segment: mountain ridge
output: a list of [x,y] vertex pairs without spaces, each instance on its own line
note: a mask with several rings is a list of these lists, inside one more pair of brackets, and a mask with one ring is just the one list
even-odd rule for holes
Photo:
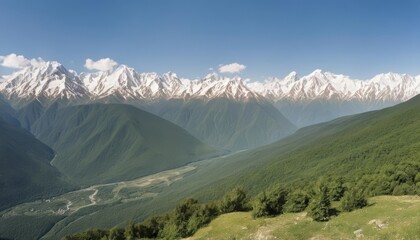
[[57,153],[54,163],[55,167],[75,182],[87,184],[110,182],[121,180],[127,180],[187,164],[205,157],[221,154],[222,153],[204,144],[192,136],[185,130],[174,124],[159,117],[130,105],[116,104],[89,104],[58,108],[53,106],[48,109],[32,124],[31,129],[36,137],[53,148]]
[[55,155],[54,151],[46,145],[37,139],[29,132],[19,127],[8,123],[0,118],[0,130],[1,134],[0,139],[0,190],[2,194],[0,198],[0,210],[18,203],[45,196],[53,195],[73,188],[67,181],[67,179],[56,169],[50,164]]
[[239,76],[229,77],[223,76],[216,73],[211,73],[200,79],[191,80],[178,77],[176,73],[170,72],[160,75],[153,72],[138,73],[132,68],[122,64],[113,70],[78,74],[74,71],[68,70],[60,63],[54,61],[35,66],[31,66],[17,71],[0,79],[0,91],[9,100],[24,99],[31,100],[42,97],[52,99],[62,99],[92,101],[104,99],[107,97],[119,95],[125,100],[144,100],[149,101],[165,99],[190,99],[201,98],[205,99],[226,98],[241,101],[264,98],[270,101],[289,100],[298,101],[320,99],[336,99],[344,101],[354,100],[367,101],[404,101],[420,93],[420,76],[412,76],[407,74],[387,73],[379,74],[368,80],[357,80],[345,75],[337,74],[317,69],[308,75],[299,78],[297,72],[293,71],[282,79],[275,77],[263,82],[252,82]]

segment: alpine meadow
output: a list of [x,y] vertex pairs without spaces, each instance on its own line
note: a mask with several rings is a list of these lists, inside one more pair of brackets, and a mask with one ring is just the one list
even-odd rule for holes
[[234,239],[266,240],[273,239],[382,239],[411,240],[420,239],[420,74],[420,30],[420,2],[414,0],[394,1],[366,0],[345,1],[323,0],[276,1],[232,0],[195,1],[191,0],[94,1],[68,0],[52,1],[5,0],[0,2],[0,158],[0,240],[41,240]]

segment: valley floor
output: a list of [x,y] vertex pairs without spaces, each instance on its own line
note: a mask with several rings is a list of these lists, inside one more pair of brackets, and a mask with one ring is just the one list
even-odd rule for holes
[[[177,168],[129,181],[125,181],[113,183],[96,185],[79,190],[70,192],[54,197],[47,199],[38,200],[21,204],[0,212],[0,239],[3,237],[15,239],[37,239],[46,233],[51,227],[54,232],[54,226],[61,221],[65,221],[69,217],[76,217],[74,221],[91,213],[88,207],[94,207],[97,205],[105,207],[112,205],[140,201],[157,195],[160,189],[166,188],[176,181],[182,179],[184,175],[194,170],[197,166],[190,164],[183,167]],[[83,209],[87,212],[77,217],[74,215]],[[42,223],[41,228],[38,226],[32,227],[34,221]],[[54,238],[55,233],[46,239]],[[21,232],[21,227],[26,229]],[[19,222],[18,226],[15,224]],[[57,227],[61,226],[59,223]]]
[[[208,165],[217,160],[222,161],[227,157],[235,153],[222,156],[203,160],[191,163],[185,166],[164,171],[151,175],[128,181],[124,181],[112,183],[95,185],[46,199],[42,199],[21,204],[4,210],[0,212],[0,238],[23,240],[30,239],[55,239],[69,234],[86,230],[88,227],[82,220],[92,223],[92,220],[87,220],[86,216],[98,215],[100,211],[110,210],[112,217],[96,218],[94,223],[105,222],[103,225],[93,227],[106,228],[114,227],[117,223],[126,224],[123,220],[128,221],[133,218],[128,216],[124,213],[118,218],[119,211],[110,208],[115,207],[119,207],[131,212],[139,212],[149,216],[150,213],[139,210],[139,206],[148,202],[153,205],[153,202],[157,196],[163,192],[167,192],[171,190],[172,184]],[[175,204],[179,200],[174,200]],[[23,227],[26,231],[21,231]],[[68,226],[72,229],[67,230]],[[108,213],[103,213],[107,216]]]
[[116,202],[127,202],[149,197],[157,193],[155,193],[146,191],[150,188],[160,186],[168,186],[173,182],[181,179],[183,175],[195,169],[195,167],[191,165],[186,166],[166,171],[129,181],[124,181],[113,183],[96,185],[79,190],[67,193],[48,199],[44,199],[25,203],[6,210],[1,213],[1,217],[5,218],[18,215],[38,216],[43,215],[67,215],[75,212],[81,209],[98,204],[110,204]]
[[253,219],[250,212],[237,212],[223,215],[214,220],[206,227],[201,229],[192,237],[188,240],[209,239],[301,239],[390,239],[420,239],[420,196],[381,196],[368,199],[370,206],[347,213],[341,213],[327,222],[315,222],[304,213],[290,213],[271,218],[267,218]]

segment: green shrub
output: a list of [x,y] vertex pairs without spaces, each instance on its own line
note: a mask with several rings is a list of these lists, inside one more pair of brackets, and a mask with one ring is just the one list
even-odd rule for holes
[[355,188],[352,188],[348,191],[346,191],[341,201],[341,210],[348,212],[352,211],[353,210],[362,208],[366,206],[367,206],[367,200],[365,196],[360,189],[353,187]]
[[230,192],[226,194],[225,195],[220,202],[219,207],[220,212],[223,213],[227,213],[237,211],[243,211],[247,209],[246,207],[247,201],[245,192],[241,189],[239,188],[235,188]]
[[270,215],[269,206],[269,200],[267,196],[265,191],[259,193],[255,198],[252,205],[252,214],[254,218],[256,218]]
[[124,233],[124,229],[116,228],[112,228],[109,233],[108,239],[111,240],[125,240]]
[[196,232],[199,228],[208,223],[218,215],[218,209],[216,205],[211,203],[212,204],[200,205],[200,206],[192,215],[189,220],[187,226],[187,230],[186,232],[188,236],[191,235]]
[[145,230],[139,234],[143,238],[157,238],[159,233],[164,227],[165,223],[168,221],[168,217],[166,215],[164,216],[157,216],[149,218],[138,225],[142,225],[144,227],[139,227],[137,228],[142,229]]
[[311,217],[316,221],[328,221],[330,217],[331,211],[331,204],[329,198],[329,193],[328,188],[325,183],[321,182],[317,186],[315,190],[315,194],[312,198],[308,206],[308,215]]
[[131,223],[127,225],[124,232],[124,236],[126,240],[133,240],[137,238],[137,237],[141,237],[138,234],[138,233],[135,228],[133,223]]
[[410,185],[406,183],[402,183],[402,184],[396,186],[391,194],[396,196],[405,195],[412,195],[416,194],[416,190],[415,187]]
[[92,229],[87,230],[87,231],[70,236],[68,236],[64,237],[64,240],[100,240],[107,237],[108,235],[108,230]]
[[173,239],[184,238],[189,236],[195,233],[199,228],[208,223],[215,217],[217,216],[219,212],[216,204],[212,203],[208,204],[198,204],[197,200],[193,199],[187,199],[182,202],[176,206],[175,210],[168,215],[166,220],[164,220],[161,226],[159,222],[154,223],[149,220],[150,225],[154,228],[149,227],[148,230],[149,235],[142,235],[142,237],[155,238],[156,236],[160,238],[169,239]]
[[284,206],[284,212],[293,212],[293,213],[297,212],[301,212],[305,210],[308,205],[309,201],[309,197],[306,193],[301,190],[297,190],[288,195],[287,200]]
[[344,180],[340,177],[336,178],[334,178],[330,179],[328,187],[329,187],[329,192],[330,198],[332,201],[336,201],[340,200],[343,196],[345,191]]
[[283,206],[286,202],[287,194],[288,196],[288,191],[282,187],[278,185],[275,186],[270,188],[266,191],[264,191],[257,196],[253,202],[253,216],[255,217],[270,216],[274,216],[283,213]]

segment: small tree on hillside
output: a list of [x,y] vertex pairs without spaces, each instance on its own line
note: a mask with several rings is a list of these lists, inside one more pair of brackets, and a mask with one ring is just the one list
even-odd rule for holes
[[137,237],[136,235],[136,231],[134,225],[134,223],[129,223],[126,227],[124,233],[125,239],[129,240],[133,240]]
[[237,211],[243,211],[246,209],[246,205],[247,201],[246,198],[246,194],[243,190],[239,188],[235,188],[230,192],[225,195],[220,202],[219,207],[221,213],[227,213]]
[[253,203],[253,216],[255,217],[270,216],[274,216],[283,213],[283,207],[286,202],[287,194],[288,196],[288,191],[282,187],[278,185],[270,188],[266,191],[264,191],[258,195],[255,199]]
[[116,228],[112,228],[109,233],[108,239],[111,240],[125,240],[124,231],[124,229]]
[[265,191],[264,191],[260,193],[255,197],[255,198],[252,205],[252,214],[254,218],[256,218],[270,215],[269,206],[269,201]]
[[187,235],[189,236],[195,233],[199,228],[208,223],[218,215],[218,210],[216,205],[212,203],[208,203],[210,204],[204,204],[200,205],[198,209],[193,213],[188,222],[187,229]]
[[284,211],[287,212],[301,212],[305,210],[308,205],[309,201],[309,196],[304,192],[300,190],[297,190],[288,195],[287,200],[284,206]]
[[329,197],[329,193],[327,185],[321,181],[317,185],[316,189],[315,190],[315,194],[309,204],[308,209],[308,215],[312,217],[315,221],[328,221],[330,217],[331,209],[331,205]]
[[350,212],[350,211],[361,208],[367,206],[367,200],[361,190],[355,187],[354,187],[347,191],[346,191],[342,199],[341,200],[341,209],[344,211]]
[[330,199],[333,201],[337,201],[341,199],[343,196],[345,191],[344,180],[340,177],[336,178],[332,178],[330,181],[328,186],[329,190]]
[[142,223],[140,224],[144,226],[145,230],[146,231],[141,232],[141,237],[146,238],[157,238],[158,235],[162,228],[163,230],[165,220],[164,219],[163,217],[155,217],[157,216],[149,218]]

